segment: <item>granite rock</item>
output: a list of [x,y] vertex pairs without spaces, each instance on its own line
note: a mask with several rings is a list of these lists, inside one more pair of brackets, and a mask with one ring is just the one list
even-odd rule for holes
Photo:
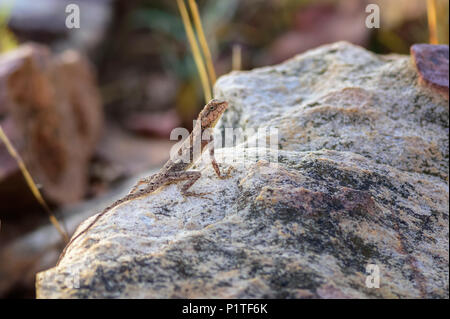
[[[216,156],[222,159],[221,168],[233,167],[231,179],[218,180],[206,159],[196,164],[203,177],[192,187],[195,192],[212,192],[206,198],[182,197],[176,185],[171,185],[150,196],[121,205],[107,214],[92,229],[73,244],[59,265],[37,275],[37,297],[45,298],[448,298],[448,99],[422,86],[409,56],[380,56],[342,41],[309,51],[281,64],[245,72],[234,72],[220,78],[215,87],[215,97],[229,101],[230,107],[218,124],[219,131],[229,127],[246,129],[262,127],[278,128],[278,149],[266,149],[265,153],[251,146],[252,137],[235,147],[216,150]],[[369,264],[379,267],[380,288],[371,288],[366,285]],[[233,162],[224,159],[234,153]],[[80,226],[79,231],[89,223],[89,219]]]

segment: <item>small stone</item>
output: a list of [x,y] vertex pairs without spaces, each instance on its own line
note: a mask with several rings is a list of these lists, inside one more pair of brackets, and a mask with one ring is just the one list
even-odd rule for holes
[[442,94],[448,98],[449,94],[449,45],[420,44],[411,45],[411,55],[418,72],[419,76],[421,82]]
[[[88,175],[89,163],[103,127],[103,110],[95,73],[90,61],[83,54],[70,50],[54,55],[47,46],[33,43],[27,43],[0,56],[0,123],[35,180],[41,184],[43,194],[50,203],[65,204],[77,202],[86,194],[88,183]],[[7,189],[0,194],[1,208],[24,203],[23,194],[29,194],[28,186],[24,181],[17,163],[10,155],[4,145],[0,142],[0,189]],[[37,201],[31,196],[32,205],[36,205]]]

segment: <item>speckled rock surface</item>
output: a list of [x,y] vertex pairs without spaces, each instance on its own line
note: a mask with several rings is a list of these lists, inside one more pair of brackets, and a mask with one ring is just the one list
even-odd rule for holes
[[[410,56],[378,56],[356,46],[341,42],[310,51],[279,65],[246,72],[235,72],[220,78],[215,87],[216,97],[228,100],[231,106],[219,123],[219,128],[232,127],[248,128],[266,126],[278,128],[279,150],[270,152],[249,163],[245,158],[258,151],[253,148],[224,148],[215,152],[218,158],[234,152],[232,179],[218,180],[210,166],[199,163],[204,176],[192,187],[195,192],[211,192],[208,199],[190,197],[184,200],[174,184],[148,197],[125,204],[112,211],[71,247],[59,266],[40,273],[37,277],[37,296],[41,298],[261,298],[448,298],[448,205],[448,100],[420,84]],[[380,288],[367,288],[367,264],[376,264],[380,271]],[[231,164],[223,161],[222,169]]]

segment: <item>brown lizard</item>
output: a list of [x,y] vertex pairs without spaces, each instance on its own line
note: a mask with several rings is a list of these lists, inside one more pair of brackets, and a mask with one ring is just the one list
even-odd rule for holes
[[[202,139],[203,133],[213,128],[228,106],[227,102],[213,99],[206,105],[200,113],[193,129],[189,137],[184,140],[177,152],[178,156],[189,152],[189,159],[182,159],[181,157],[174,159],[169,159],[159,172],[149,177],[141,179],[132,189],[129,194],[117,200],[107,207],[99,214],[95,218],[87,227],[71,239],[62,252],[58,260],[57,266],[65,254],[69,246],[78,238],[85,233],[103,216],[112,209],[121,204],[150,194],[162,187],[167,185],[185,181],[181,188],[181,193],[185,196],[202,196],[206,193],[196,193],[188,192],[188,190],[201,176],[200,171],[186,171],[193,165],[195,161],[209,145],[211,163],[218,177],[222,179],[229,177],[231,166],[226,175],[221,175],[219,168],[214,156],[213,135],[209,134],[210,139],[206,141]],[[194,149],[197,145],[201,146],[198,153]],[[147,185],[144,188],[138,189],[141,184]]]

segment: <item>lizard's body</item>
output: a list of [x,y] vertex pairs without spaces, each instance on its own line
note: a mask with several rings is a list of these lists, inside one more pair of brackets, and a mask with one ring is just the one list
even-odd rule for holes
[[[109,211],[121,204],[150,194],[164,186],[178,182],[185,181],[185,184],[181,187],[181,191],[184,196],[200,196],[205,194],[197,194],[188,192],[188,190],[201,176],[200,171],[187,171],[194,163],[197,158],[201,155],[208,145],[210,145],[210,150],[211,162],[215,171],[219,178],[225,178],[221,174],[217,163],[214,157],[214,147],[212,141],[212,134],[211,139],[206,141],[202,140],[203,134],[206,130],[212,129],[228,106],[228,103],[216,100],[211,100],[202,110],[190,135],[181,145],[177,153],[180,155],[189,152],[189,160],[184,160],[180,157],[173,159],[169,159],[159,172],[149,177],[140,180],[132,189],[129,194],[117,200],[107,207],[83,230],[71,239],[62,252],[57,264],[58,265],[65,253],[68,247],[78,238],[85,233],[103,216]],[[200,152],[195,152],[196,145],[200,145]],[[147,185],[139,190],[139,186],[143,184]]]

